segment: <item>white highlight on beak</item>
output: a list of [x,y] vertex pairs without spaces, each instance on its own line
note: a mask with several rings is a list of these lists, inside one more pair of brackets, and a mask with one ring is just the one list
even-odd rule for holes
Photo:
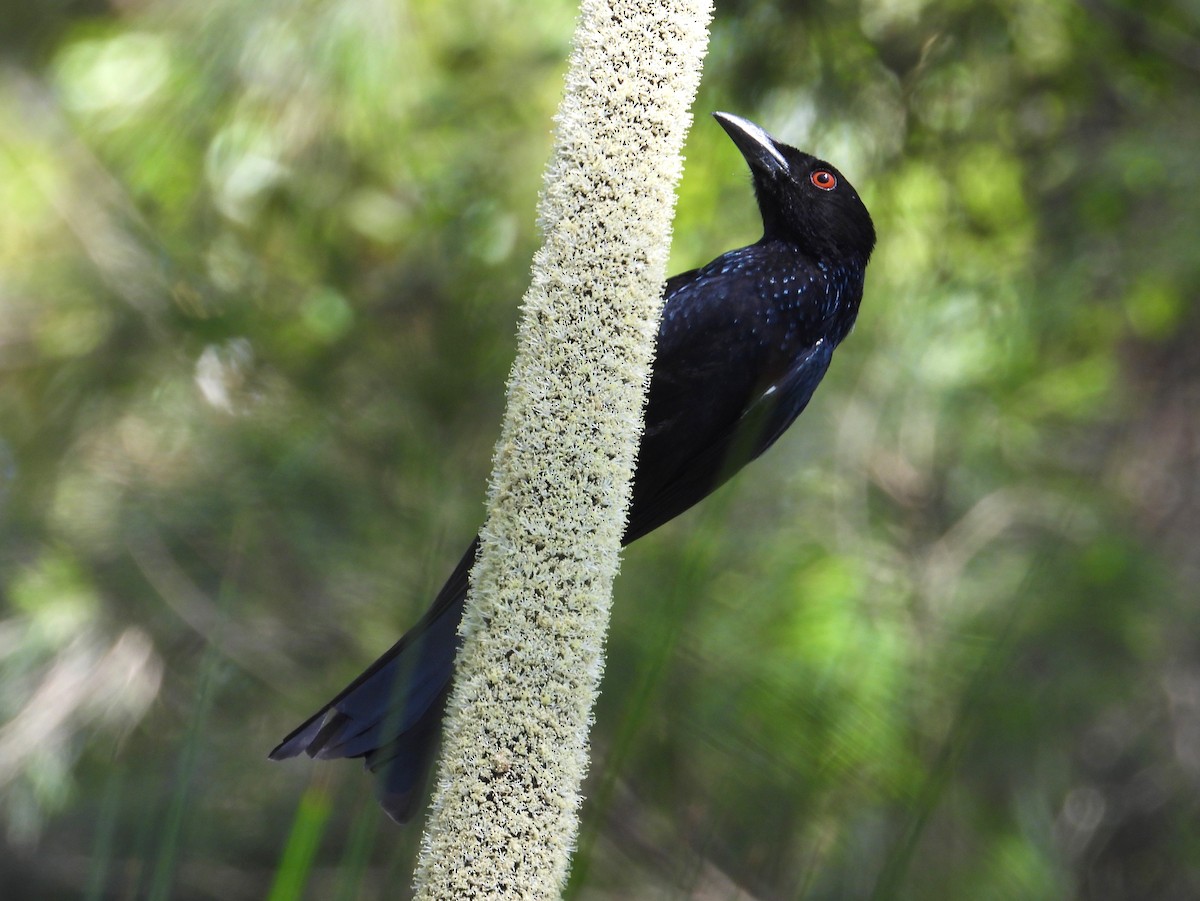
[[752,122],[736,115],[723,112],[717,112],[712,115],[734,124],[749,136],[753,141],[761,146],[778,164],[783,171],[787,172],[790,168],[787,161],[778,150],[771,136],[760,127]]

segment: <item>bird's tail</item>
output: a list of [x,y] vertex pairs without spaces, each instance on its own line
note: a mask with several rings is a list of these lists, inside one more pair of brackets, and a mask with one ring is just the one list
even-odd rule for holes
[[303,752],[318,759],[362,757],[367,768],[378,775],[380,802],[388,814],[400,824],[410,820],[416,808],[417,793],[436,746],[459,641],[457,634],[468,584],[468,573],[474,562],[479,539],[475,539],[430,608],[411,630],[334,698],[287,736],[268,756],[275,761],[290,758]]

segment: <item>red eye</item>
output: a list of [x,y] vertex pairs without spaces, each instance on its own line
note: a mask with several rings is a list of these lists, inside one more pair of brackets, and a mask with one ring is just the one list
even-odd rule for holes
[[829,191],[834,189],[837,184],[837,179],[833,174],[827,170],[820,169],[812,172],[810,176],[811,183],[816,187],[822,190]]

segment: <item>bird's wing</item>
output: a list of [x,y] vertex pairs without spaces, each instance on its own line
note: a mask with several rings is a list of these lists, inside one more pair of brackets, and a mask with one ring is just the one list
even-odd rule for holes
[[737,427],[737,432],[753,436],[753,454],[747,459],[754,459],[776,442],[804,410],[827,371],[831,361],[834,347],[830,340],[821,337],[806,353],[798,357],[785,376],[768,386],[743,416]]
[[[720,324],[700,322],[684,328],[664,322],[647,408],[647,427],[642,439],[625,542],[630,543],[691,507],[774,443],[806,406],[829,366],[834,346],[828,339],[815,339],[807,349],[772,368],[761,347],[747,330],[722,328]],[[703,319],[704,310],[695,310],[692,317]],[[712,295],[712,285],[705,287],[705,296]]]

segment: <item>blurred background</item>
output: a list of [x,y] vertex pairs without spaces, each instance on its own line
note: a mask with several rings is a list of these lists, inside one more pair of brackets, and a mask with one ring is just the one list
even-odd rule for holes
[[[1195,899],[1200,893],[1200,170],[1200,8],[1193,0],[875,0],[795,3],[719,2],[680,194],[672,272],[759,237],[745,164],[708,112],[728,109],[837,164],[859,187],[881,235],[858,325],[803,420],[775,449],[707,503],[625,553],[570,898]],[[6,898],[365,899],[405,897],[420,829],[388,823],[356,763],[266,762],[267,750],[413,623],[477,527],[536,229],[534,211],[576,11],[570,0],[59,0],[4,3],[0,23],[0,893]]]

